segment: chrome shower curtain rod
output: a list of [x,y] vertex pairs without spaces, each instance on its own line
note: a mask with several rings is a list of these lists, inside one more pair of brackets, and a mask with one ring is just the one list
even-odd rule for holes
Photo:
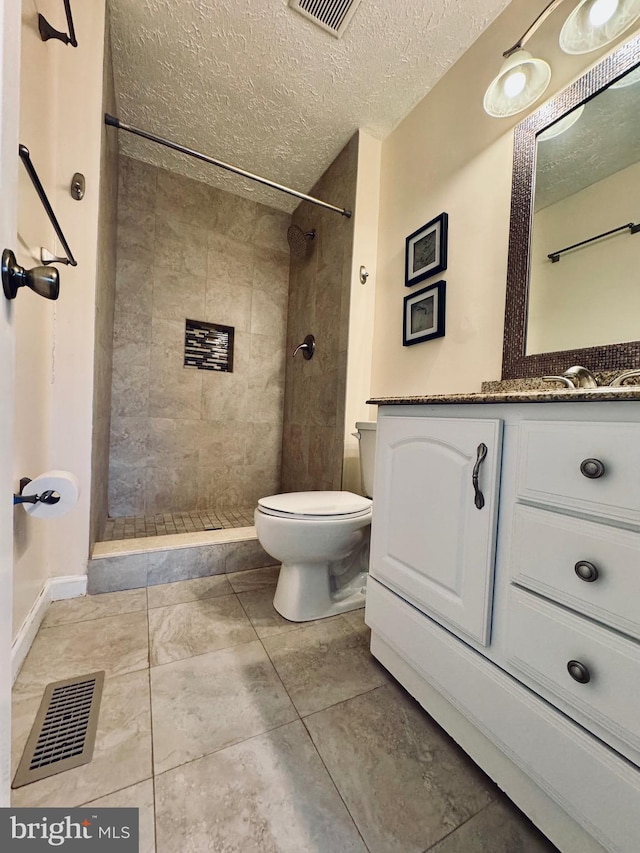
[[118,118],[106,113],[105,118],[105,124],[141,137],[197,159],[288,194],[313,204],[338,213],[348,218],[352,217],[352,212],[282,185],[234,166],[150,133],[123,123]]

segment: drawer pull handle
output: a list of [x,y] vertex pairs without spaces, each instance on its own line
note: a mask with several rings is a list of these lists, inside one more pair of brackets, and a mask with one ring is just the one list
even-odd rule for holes
[[478,485],[480,468],[487,455],[488,449],[484,443],[479,443],[477,450],[477,457],[472,474],[472,483],[474,488],[475,496],[474,502],[477,509],[481,510],[485,504],[485,499]]
[[602,477],[605,473],[605,467],[602,461],[594,458],[587,458],[581,463],[580,468],[581,473],[586,477],[590,479],[596,479]]
[[595,582],[599,576],[599,572],[596,566],[592,562],[582,560],[575,563],[575,573],[580,579],[586,582]]
[[567,669],[571,677],[578,683],[585,684],[589,682],[591,678],[588,668],[582,663],[576,660],[572,660],[567,663]]

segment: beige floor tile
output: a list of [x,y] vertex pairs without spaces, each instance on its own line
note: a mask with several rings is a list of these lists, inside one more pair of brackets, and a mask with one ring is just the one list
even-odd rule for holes
[[57,626],[65,623],[86,621],[99,618],[146,610],[147,606],[146,589],[136,589],[96,595],[89,595],[79,598],[53,602],[50,606],[42,624],[44,628]]
[[280,566],[269,566],[269,567],[230,573],[227,577],[233,588],[236,593],[247,592],[268,587],[276,587],[280,570]]
[[151,682],[152,688],[154,758],[155,772],[159,773],[297,719],[297,714],[261,644],[257,641],[152,668]]
[[153,781],[150,779],[86,804],[88,806],[99,808],[139,808],[139,853],[155,853],[155,818]]
[[[273,605],[275,586],[270,586],[250,591],[237,593],[238,598],[259,637],[262,639],[317,624],[327,624],[327,619],[304,622],[291,622],[280,615],[275,609]],[[337,617],[329,617],[333,619]]]
[[248,642],[255,640],[257,636],[235,595],[229,595],[149,610],[149,626],[151,649],[151,665],[155,666]]
[[[371,853],[421,853],[490,803],[497,792],[492,783],[465,754],[400,687],[388,685],[306,718],[305,723],[317,748]],[[467,847],[465,853],[475,848]]]
[[225,576],[217,575],[210,577],[199,578],[172,583],[150,586],[147,591],[148,595],[149,608],[154,608],[232,594],[233,590]]
[[440,842],[430,849],[429,853],[505,853],[557,853],[557,848],[537,830],[526,817],[506,798],[502,797],[497,801],[492,803]]
[[152,774],[151,757],[151,729],[149,683],[148,670],[106,679],[104,686],[93,758],[91,762],[13,791],[12,802],[15,807],[74,807],[150,778]]
[[263,643],[288,692],[302,717],[375,688],[386,682],[388,678],[381,666],[374,660],[369,651],[368,637],[360,627],[355,628],[342,616],[337,616],[297,630],[264,639]]
[[97,671],[104,670],[108,677],[148,668],[148,629],[146,612],[137,612],[76,623],[69,623],[54,627],[40,629],[33,644],[14,687],[16,698],[41,697],[44,687],[51,682]]
[[203,853],[207,851],[227,851],[236,853],[366,853],[365,846],[300,722],[295,722],[162,774],[156,780],[157,836],[157,853]]
[[12,699],[12,725],[11,736],[12,740],[11,759],[11,773],[12,779],[15,774],[41,702],[41,696],[22,698],[14,691]]

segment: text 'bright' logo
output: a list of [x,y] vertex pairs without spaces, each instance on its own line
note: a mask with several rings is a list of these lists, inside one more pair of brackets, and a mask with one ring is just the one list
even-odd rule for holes
[[92,824],[87,818],[81,823],[73,822],[69,816],[60,821],[50,822],[44,816],[40,822],[22,823],[14,815],[10,817],[11,828],[11,840],[45,840],[52,846],[60,846],[68,840],[90,840],[94,836],[88,831]]

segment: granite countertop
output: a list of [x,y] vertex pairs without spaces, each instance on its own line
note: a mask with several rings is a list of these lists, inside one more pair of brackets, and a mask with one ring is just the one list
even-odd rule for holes
[[595,375],[603,385],[596,390],[570,389],[563,387],[552,387],[538,378],[483,382],[481,391],[464,393],[395,397],[378,397],[367,400],[368,405],[420,405],[498,403],[578,402],[640,401],[640,384],[630,384],[612,388],[607,385],[615,375],[621,371]]
[[586,390],[555,389],[544,391],[475,392],[452,394],[418,396],[373,398],[366,400],[367,404],[378,405],[424,405],[484,403],[569,402],[597,402],[631,400],[640,401],[640,386],[629,388],[617,388],[598,391]]

